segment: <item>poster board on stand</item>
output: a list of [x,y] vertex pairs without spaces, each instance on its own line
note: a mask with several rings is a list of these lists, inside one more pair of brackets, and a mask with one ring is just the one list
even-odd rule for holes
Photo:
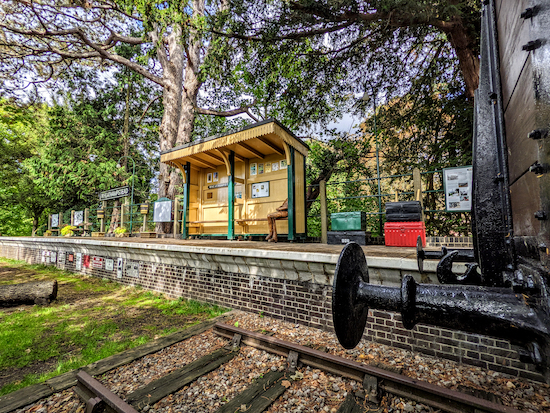
[[447,168],[443,169],[443,179],[445,195],[445,208],[446,212],[467,212],[471,211],[472,205],[472,190],[473,166],[463,166],[465,167]]

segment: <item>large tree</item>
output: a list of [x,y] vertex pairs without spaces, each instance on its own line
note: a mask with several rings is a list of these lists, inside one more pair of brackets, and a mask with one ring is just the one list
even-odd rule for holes
[[[21,88],[58,78],[62,72],[72,70],[76,63],[95,66],[100,70],[107,63],[121,65],[159,85],[162,89],[163,116],[159,131],[161,152],[190,141],[193,131],[195,116],[201,113],[212,115],[229,116],[247,112],[249,99],[240,97],[236,107],[221,111],[216,108],[198,108],[197,101],[200,89],[209,75],[201,68],[208,59],[207,67],[215,66],[215,59],[209,59],[210,54],[216,55],[218,41],[208,29],[208,22],[218,22],[212,16],[218,13],[224,13],[227,7],[223,0],[209,2],[205,0],[185,1],[143,0],[89,0],[81,2],[13,0],[1,3],[2,17],[0,21],[0,62],[5,80],[3,88]],[[159,196],[175,197],[181,181],[180,171],[173,171],[166,165],[160,165],[160,174],[171,179],[160,179]],[[130,58],[120,51],[120,45],[141,45],[149,54],[140,58]]]
[[[289,59],[299,59],[303,62],[302,71],[317,81],[309,84],[321,91],[329,87],[342,93],[365,91],[373,87],[384,87],[400,94],[410,87],[412,79],[421,76],[430,64],[431,60],[440,56],[447,43],[453,49],[446,57],[457,62],[465,84],[465,96],[471,100],[478,85],[479,59],[479,0],[316,0],[273,1],[269,0],[234,0],[232,6],[233,14],[232,25],[228,25],[223,35],[262,45],[266,53],[273,56],[277,52],[286,54]],[[307,41],[307,50],[297,50],[295,46]]]

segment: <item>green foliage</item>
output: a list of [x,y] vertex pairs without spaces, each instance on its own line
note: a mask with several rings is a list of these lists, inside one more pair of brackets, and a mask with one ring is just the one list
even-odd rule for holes
[[[80,306],[78,302],[64,303],[60,301],[54,302],[47,307],[33,306],[20,311],[0,314],[0,371],[9,368],[22,368],[45,360],[55,360],[56,364],[52,370],[40,375],[28,375],[21,382],[9,384],[0,389],[0,395],[6,394],[25,386],[41,382],[58,375],[81,367],[125,350],[145,343],[158,336],[173,332],[174,328],[163,328],[162,321],[167,316],[174,320],[178,320],[178,325],[188,326],[194,324],[204,318],[214,317],[228,311],[220,307],[185,299],[169,300],[160,295],[141,291],[135,288],[124,287],[116,283],[86,277],[82,277],[47,266],[31,266],[19,261],[0,259],[0,262],[8,263],[12,267],[36,271],[35,279],[56,279],[61,283],[73,294],[77,292],[93,292],[94,306]],[[136,333],[129,325],[137,313],[143,319],[139,326],[140,332]]]
[[66,225],[61,228],[61,232],[60,230],[62,236],[72,236],[74,235],[74,231],[76,228],[76,226],[68,225]]

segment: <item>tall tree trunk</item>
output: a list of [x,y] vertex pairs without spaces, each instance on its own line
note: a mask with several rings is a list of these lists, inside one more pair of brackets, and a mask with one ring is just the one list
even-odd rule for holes
[[476,52],[477,48],[472,36],[464,25],[463,20],[459,17],[455,17],[453,21],[445,24],[439,27],[447,36],[458,57],[460,69],[464,79],[466,87],[466,96],[473,101],[475,91],[479,85],[479,57]]
[[115,228],[118,227],[118,223],[120,222],[120,211],[122,207],[121,204],[120,199],[116,199],[114,203],[113,210],[111,217],[110,227],[109,225],[108,233],[113,233]]

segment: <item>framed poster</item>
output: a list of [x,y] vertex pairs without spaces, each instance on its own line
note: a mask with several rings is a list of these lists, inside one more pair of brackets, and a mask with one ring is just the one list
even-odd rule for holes
[[250,166],[250,174],[251,176],[256,175],[257,175],[257,163],[251,163]]
[[271,171],[271,165],[273,165],[269,162],[265,164],[265,173],[270,173]]
[[101,257],[94,256],[92,259],[92,267],[98,269],[102,269],[103,267],[104,259]]
[[463,166],[465,167],[449,168],[445,168],[443,171],[443,179],[445,195],[445,207],[447,212],[466,212],[471,211],[472,203],[472,190],[473,166]]
[[84,211],[75,211],[74,216],[74,220],[73,225],[77,226],[82,224],[84,221]]
[[213,174],[211,173],[207,173],[207,183],[212,183],[213,178]]
[[266,182],[255,183],[251,185],[252,194],[252,198],[256,198],[269,197],[269,182],[268,181]]
[[123,269],[124,267],[123,262],[124,264],[123,258],[117,258],[117,278],[119,278],[119,279],[123,277]]
[[281,171],[283,169],[287,169],[287,163],[286,159],[280,161],[280,167]]
[[258,166],[258,174],[263,174],[264,172],[264,163],[259,163]]
[[54,228],[58,227],[59,225],[59,214],[52,214],[51,219],[51,227]]
[[82,253],[76,253],[76,258],[75,267],[76,271],[81,271],[82,267]]
[[217,171],[213,173],[213,182],[218,182],[219,180],[219,175]]
[[168,199],[154,202],[154,207],[153,222],[170,222],[172,219],[172,200]]
[[279,170],[279,162],[273,162],[271,165],[271,170],[274,172]]

